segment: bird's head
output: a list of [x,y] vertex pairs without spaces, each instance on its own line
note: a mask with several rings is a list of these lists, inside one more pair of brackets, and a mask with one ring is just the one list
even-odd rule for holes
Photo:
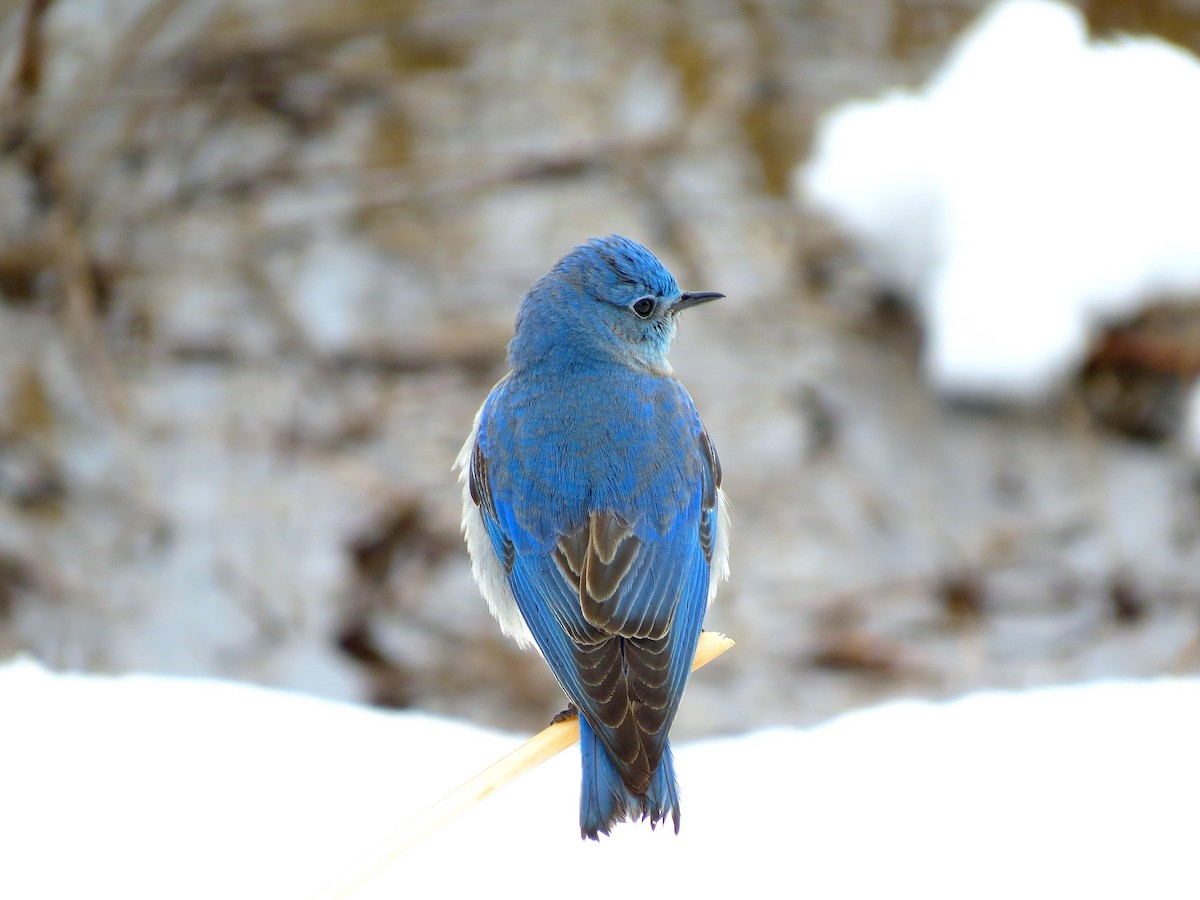
[[681,311],[725,296],[714,292],[681,292],[674,277],[651,252],[639,243],[617,235],[593,239],[569,252],[525,296],[518,314],[516,334],[510,347],[510,361],[514,364],[552,355],[613,359],[636,368],[669,371],[667,352],[678,327],[676,318]]

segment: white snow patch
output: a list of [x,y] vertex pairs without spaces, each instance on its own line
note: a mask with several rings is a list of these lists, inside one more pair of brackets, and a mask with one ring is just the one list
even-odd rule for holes
[[1043,0],[1010,0],[996,4],[963,36],[937,74],[918,92],[893,91],[879,100],[853,103],[830,112],[819,125],[813,157],[795,176],[795,191],[809,207],[831,218],[852,237],[881,278],[916,301],[927,328],[924,364],[931,382],[943,392],[1024,401],[1047,396],[1082,360],[1095,327],[1135,313],[1146,301],[1200,289],[1200,230],[1194,226],[1200,186],[1200,61],[1182,49],[1150,36],[1089,42],[1082,14],[1067,5]]
[[[624,824],[599,845],[578,839],[578,751],[562,754],[430,837],[372,885],[364,896],[455,896],[569,883],[579,872],[620,873],[620,881],[691,896],[794,894],[826,898],[918,894],[923,897],[1194,897],[1195,810],[1200,807],[1200,680],[1162,680],[976,696],[945,704],[904,702],[852,714],[811,730],[782,728],[679,747],[677,759],[685,806],[681,834]],[[103,677],[52,674],[28,661],[0,667],[1,754],[4,802],[0,809],[0,896],[27,898],[117,895],[127,898],[309,897],[339,880],[398,826],[519,743],[519,739],[415,713],[390,714],[235,684],[145,676]]]

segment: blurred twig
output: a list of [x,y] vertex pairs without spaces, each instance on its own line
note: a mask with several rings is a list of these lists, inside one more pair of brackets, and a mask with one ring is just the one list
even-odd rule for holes
[[[50,232],[49,261],[59,274],[65,296],[66,327],[80,351],[107,408],[122,423],[128,419],[128,406],[96,325],[98,287],[93,263],[71,208],[72,189],[56,145],[31,130],[22,132],[18,124],[18,133],[4,142],[14,148],[20,147],[28,169],[43,192],[51,227]],[[44,63],[42,33],[44,18],[54,0],[29,0],[23,22],[18,60],[5,106],[16,115],[17,122],[28,122],[32,117],[28,111],[38,97]]]
[[[579,729],[577,717],[556,721],[517,749],[447,795],[440,801],[407,823],[351,878],[341,883],[331,895],[339,898],[353,896],[407,851],[436,831],[477,805],[493,793],[540,765],[578,741]],[[702,632],[692,667],[694,671],[734,646],[734,641],[717,632]]]
[[56,266],[64,289],[67,330],[81,352],[85,366],[95,380],[95,387],[108,410],[121,424],[129,420],[129,404],[117,376],[97,323],[98,291],[94,266],[70,207],[69,198],[71,193],[64,167],[56,154],[44,147],[45,158],[40,172],[51,199],[50,215]]
[[1200,374],[1200,347],[1187,341],[1161,336],[1123,331],[1111,331],[1105,335],[1092,357],[1097,361],[1112,365],[1129,365],[1166,374],[1195,376]]
[[17,62],[13,72],[13,81],[9,93],[15,106],[24,102],[26,98],[36,94],[41,82],[42,64],[42,44],[41,33],[43,18],[54,0],[29,0],[22,26]]

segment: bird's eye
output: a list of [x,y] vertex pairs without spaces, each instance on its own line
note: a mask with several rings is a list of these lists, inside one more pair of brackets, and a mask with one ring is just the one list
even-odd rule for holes
[[632,307],[633,311],[641,318],[648,318],[654,312],[655,306],[654,300],[648,297],[643,297],[634,303]]

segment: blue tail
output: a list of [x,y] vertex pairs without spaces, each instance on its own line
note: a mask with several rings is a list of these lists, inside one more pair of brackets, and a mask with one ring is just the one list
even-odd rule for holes
[[599,834],[609,834],[613,825],[622,821],[649,818],[653,827],[671,817],[675,832],[679,832],[680,812],[679,795],[669,741],[665,746],[659,765],[645,794],[640,796],[629,789],[584,716],[579,715],[582,774],[580,809],[580,824],[582,837],[597,840]]

